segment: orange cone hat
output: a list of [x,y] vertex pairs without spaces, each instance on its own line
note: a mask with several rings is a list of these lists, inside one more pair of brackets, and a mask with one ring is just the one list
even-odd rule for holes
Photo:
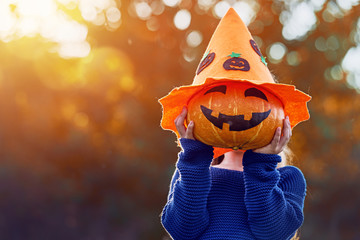
[[[312,97],[298,90],[292,85],[280,84],[275,82],[268,68],[264,57],[257,46],[246,26],[233,8],[230,8],[218,25],[210,41],[203,58],[199,65],[194,79],[192,85],[184,86],[173,89],[168,95],[160,99],[159,101],[163,107],[163,114],[161,122],[161,128],[174,131],[179,138],[174,122],[175,118],[181,113],[183,107],[188,105],[190,99],[197,93],[206,87],[210,85],[225,81],[248,82],[260,86],[276,96],[282,102],[284,110],[285,116],[289,116],[291,127],[295,126],[299,123],[310,118],[307,107],[307,103]],[[216,157],[233,149],[227,149],[215,148],[214,152]]]

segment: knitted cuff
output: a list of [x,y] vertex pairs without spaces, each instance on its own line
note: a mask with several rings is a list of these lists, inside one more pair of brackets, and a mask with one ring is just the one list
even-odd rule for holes
[[199,141],[191,139],[181,138],[180,141],[181,146],[183,150],[179,155],[179,160],[196,165],[197,164],[204,164],[209,165],[211,162],[213,158],[213,147],[205,144]]
[[254,163],[272,163],[276,164],[280,162],[281,162],[281,158],[279,155],[275,154],[266,154],[256,153],[251,150],[247,150],[244,154],[243,159],[243,166],[247,166]]

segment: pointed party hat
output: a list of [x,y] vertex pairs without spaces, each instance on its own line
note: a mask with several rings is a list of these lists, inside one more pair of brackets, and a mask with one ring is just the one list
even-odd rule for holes
[[[275,82],[267,66],[266,60],[251,35],[248,29],[234,9],[230,8],[218,25],[209,43],[204,56],[197,69],[192,85],[184,86],[173,89],[168,95],[160,99],[159,101],[163,107],[163,114],[161,122],[161,128],[174,131],[179,138],[174,122],[175,118],[180,114],[184,106],[187,106],[192,97],[207,86],[231,81],[242,82],[248,82],[260,86],[275,95],[283,104],[285,116],[289,116],[290,122],[292,128],[301,122],[309,119],[309,113],[307,107],[307,103],[312,97],[296,89],[294,85],[280,84]],[[233,149],[228,149],[214,148],[214,158]]]

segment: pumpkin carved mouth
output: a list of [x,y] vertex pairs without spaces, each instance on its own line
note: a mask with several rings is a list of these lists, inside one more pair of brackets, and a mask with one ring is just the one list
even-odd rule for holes
[[271,111],[271,109],[265,112],[256,113],[252,113],[252,117],[249,121],[244,119],[244,115],[235,115],[233,116],[220,113],[218,117],[215,117],[210,114],[214,111],[202,105],[200,107],[202,112],[207,119],[215,126],[220,129],[224,128],[223,127],[224,122],[225,123],[229,124],[229,131],[243,131],[254,127],[258,125],[268,117]]

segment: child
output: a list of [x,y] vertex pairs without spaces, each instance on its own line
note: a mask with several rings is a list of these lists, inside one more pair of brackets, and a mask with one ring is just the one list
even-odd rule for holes
[[284,149],[291,136],[291,129],[288,116],[284,121],[283,133],[278,127],[271,143],[264,147],[250,151],[232,151],[225,154],[224,159],[219,165],[210,166],[213,160],[213,147],[195,140],[192,133],[194,126],[192,121],[186,130],[184,123],[187,113],[185,107],[175,121],[176,127],[180,135],[180,142],[182,147],[170,187],[167,203],[164,208],[161,217],[162,224],[174,240],[207,239],[259,239],[274,240],[291,239],[303,222],[303,210],[306,187],[304,176],[298,168],[291,166],[277,168],[277,164],[281,162],[281,158],[278,154]]
[[[310,118],[306,103],[312,98],[291,85],[276,83],[267,67],[266,59],[262,54],[247,28],[234,9],[230,8],[220,22],[210,41],[192,84],[173,89],[168,95],[159,100],[163,107],[161,126],[165,129],[174,131],[180,139],[180,143],[182,147],[170,187],[167,203],[164,208],[161,217],[162,224],[174,240],[207,239],[250,239],[283,240],[291,239],[303,222],[303,210],[306,187],[304,176],[299,169],[291,166],[279,167],[282,161],[280,156],[291,136],[291,129],[299,123]],[[238,124],[246,123],[246,129],[238,126],[231,131],[247,131],[256,126],[251,122],[256,111],[248,104],[247,99],[252,97],[259,98],[261,109],[281,114],[280,121],[285,116],[282,133],[280,127],[275,131],[272,141],[267,146],[247,151],[232,151],[217,144],[208,145],[204,143],[212,136],[198,137],[199,142],[193,137],[194,123],[190,122],[187,128],[183,125],[188,111],[182,106],[190,106],[193,99],[202,99],[210,110],[207,115],[198,109],[190,111],[189,117],[194,114],[199,118],[188,118],[195,120],[198,128],[209,124],[202,132],[215,131],[226,135],[227,130],[222,128],[225,123],[230,133],[230,124]],[[223,88],[206,90],[212,86],[227,85],[229,87],[239,83],[242,87],[252,85],[250,89],[259,88],[267,91],[281,101],[282,109],[275,110],[270,107],[268,99],[261,94],[248,94],[241,89],[232,95]],[[225,152],[224,159],[220,164],[211,166],[214,158]],[[229,99],[235,95],[242,96],[236,103],[229,104]],[[251,138],[263,137],[258,131],[255,135],[249,131]],[[250,114],[246,109],[251,110],[251,120],[245,120],[245,113]],[[212,109],[217,110],[211,118]],[[199,135],[195,127],[195,136]],[[232,119],[240,120],[232,123]],[[199,123],[201,117],[204,121]],[[223,119],[230,116],[229,120]],[[260,126],[266,128],[266,124]],[[237,140],[243,140],[241,136]],[[207,91],[201,95],[202,91]]]

